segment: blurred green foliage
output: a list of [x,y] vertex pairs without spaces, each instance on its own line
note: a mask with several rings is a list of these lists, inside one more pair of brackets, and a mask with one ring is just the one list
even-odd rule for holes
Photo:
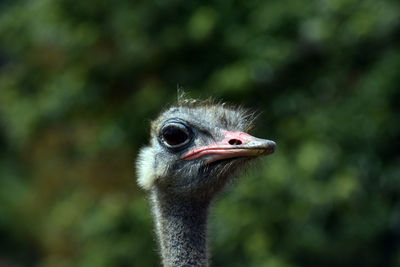
[[145,195],[135,184],[134,160],[139,148],[147,142],[150,120],[165,106],[175,101],[177,85],[185,88],[190,96],[204,98],[211,96],[262,111],[255,135],[275,140],[279,148],[274,155],[262,160],[216,203],[211,220],[211,242],[214,266],[252,266],[275,267],[319,266],[400,266],[400,1],[393,0],[249,1],[219,0],[202,2],[170,0],[141,1],[1,0],[0,8],[0,266],[159,266],[149,207]]

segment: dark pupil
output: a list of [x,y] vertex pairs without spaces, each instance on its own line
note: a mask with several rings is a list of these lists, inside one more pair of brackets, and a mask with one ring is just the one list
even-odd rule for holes
[[163,132],[163,137],[166,142],[171,146],[178,145],[186,141],[188,137],[188,135],[182,130],[177,127],[174,127],[173,126],[166,128]]

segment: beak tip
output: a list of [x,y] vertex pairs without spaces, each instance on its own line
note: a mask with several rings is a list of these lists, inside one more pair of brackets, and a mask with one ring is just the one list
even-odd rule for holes
[[276,147],[276,143],[273,141],[269,140],[268,142],[269,146],[274,147]]
[[267,154],[271,154],[275,152],[276,147],[276,143],[274,141],[268,140],[267,145]]

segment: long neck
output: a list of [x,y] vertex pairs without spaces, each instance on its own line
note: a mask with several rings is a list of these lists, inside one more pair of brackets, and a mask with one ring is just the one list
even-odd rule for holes
[[209,202],[182,199],[177,197],[172,197],[155,188],[152,192],[153,213],[155,218],[156,230],[161,251],[162,260],[165,267],[180,266],[193,266],[204,267],[208,266],[207,235],[207,221]]

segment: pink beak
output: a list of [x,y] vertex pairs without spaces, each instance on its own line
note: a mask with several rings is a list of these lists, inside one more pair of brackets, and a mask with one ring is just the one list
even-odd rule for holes
[[194,149],[183,155],[182,159],[188,160],[192,160],[208,156],[207,164],[218,160],[239,157],[253,157],[262,155],[266,155],[274,153],[276,145],[275,142],[269,140],[257,138],[243,132],[234,132],[224,131],[224,139],[220,142],[206,146]]

